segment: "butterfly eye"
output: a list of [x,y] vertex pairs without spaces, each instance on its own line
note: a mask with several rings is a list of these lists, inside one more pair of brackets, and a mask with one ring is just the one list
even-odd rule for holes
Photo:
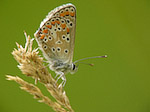
[[73,66],[72,70],[75,70],[76,67],[74,63]]

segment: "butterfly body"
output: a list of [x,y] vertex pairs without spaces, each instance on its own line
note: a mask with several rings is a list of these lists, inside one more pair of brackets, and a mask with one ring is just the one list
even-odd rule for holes
[[58,75],[60,76],[56,79],[62,78],[64,85],[66,81],[66,80],[65,76],[68,72],[73,73],[78,70],[77,69],[77,68],[73,62],[72,63],[73,58],[73,54],[75,41],[76,15],[76,9],[74,5],[69,3],[58,7],[51,11],[43,21],[41,22],[40,27],[36,32],[34,35],[39,46],[39,47],[43,53],[44,57],[45,57],[49,64],[49,68],[56,73],[57,77]]
[[65,63],[58,60],[54,62],[52,63],[54,64],[50,64],[49,68],[53,71],[55,71],[57,74],[62,73],[66,74],[70,72],[71,73],[75,73],[73,72],[76,66],[72,63],[72,64]]

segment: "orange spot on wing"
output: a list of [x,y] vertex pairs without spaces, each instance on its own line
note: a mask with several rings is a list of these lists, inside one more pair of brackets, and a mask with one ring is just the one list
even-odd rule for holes
[[70,12],[70,16],[74,17],[75,15],[75,13],[74,12]]
[[66,24],[61,24],[61,26],[64,30],[66,26]]
[[46,29],[42,31],[44,32],[42,33],[48,33],[48,29]]
[[55,23],[55,21],[51,22],[52,25],[56,24]]
[[69,33],[70,29],[68,27],[67,29],[67,33]]
[[63,13],[61,13],[60,16],[64,17],[66,15]]
[[52,25],[47,25],[45,26],[51,29],[52,27]]
[[39,38],[41,39],[44,39],[45,35],[43,35]]
[[60,21],[56,21],[57,24],[60,24]]
[[69,11],[68,10],[65,14],[65,15],[69,15]]

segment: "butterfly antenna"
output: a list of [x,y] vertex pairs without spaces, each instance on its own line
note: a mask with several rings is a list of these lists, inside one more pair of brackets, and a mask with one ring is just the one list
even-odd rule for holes
[[92,63],[88,63],[82,62],[78,62],[79,65],[79,63],[88,65],[93,66],[95,65]]
[[81,63],[86,64],[92,66],[95,64],[85,63],[79,61],[81,61],[94,58],[106,58],[108,56],[106,55],[102,56],[99,56],[91,57],[80,59],[74,62],[75,63]]

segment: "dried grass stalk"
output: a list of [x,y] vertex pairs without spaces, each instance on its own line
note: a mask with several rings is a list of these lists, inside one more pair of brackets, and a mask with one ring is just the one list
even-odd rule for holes
[[40,99],[37,101],[42,102],[50,106],[57,112],[68,112],[63,108],[62,107],[59,103],[55,102],[54,102],[50,99],[42,94],[42,93],[39,88],[34,85],[27,82],[23,80],[17,76],[16,77],[7,75],[7,80],[13,80],[17,82],[17,83],[21,85],[21,87],[20,88],[28,92],[33,95],[35,99]]
[[26,43],[24,48],[20,45],[17,42],[16,44],[18,48],[13,50],[12,54],[16,60],[19,64],[18,67],[22,72],[22,73],[35,79],[36,84],[38,80],[40,82],[43,84],[44,84],[48,91],[56,100],[56,102],[54,102],[47,97],[42,94],[39,88],[38,88],[34,85],[24,81],[20,78],[18,77],[8,76],[7,74],[7,79],[9,80],[13,80],[20,84],[22,86],[21,89],[23,89],[30,93],[30,94],[34,95],[34,97],[38,99],[42,99],[40,101],[45,103],[52,107],[56,112],[74,112],[70,105],[68,97],[67,97],[65,92],[62,87],[58,88],[58,85],[51,75],[48,71],[46,67],[43,63],[43,58],[38,55],[38,49],[32,49],[33,39],[32,39],[25,33],[24,32],[26,39]]

